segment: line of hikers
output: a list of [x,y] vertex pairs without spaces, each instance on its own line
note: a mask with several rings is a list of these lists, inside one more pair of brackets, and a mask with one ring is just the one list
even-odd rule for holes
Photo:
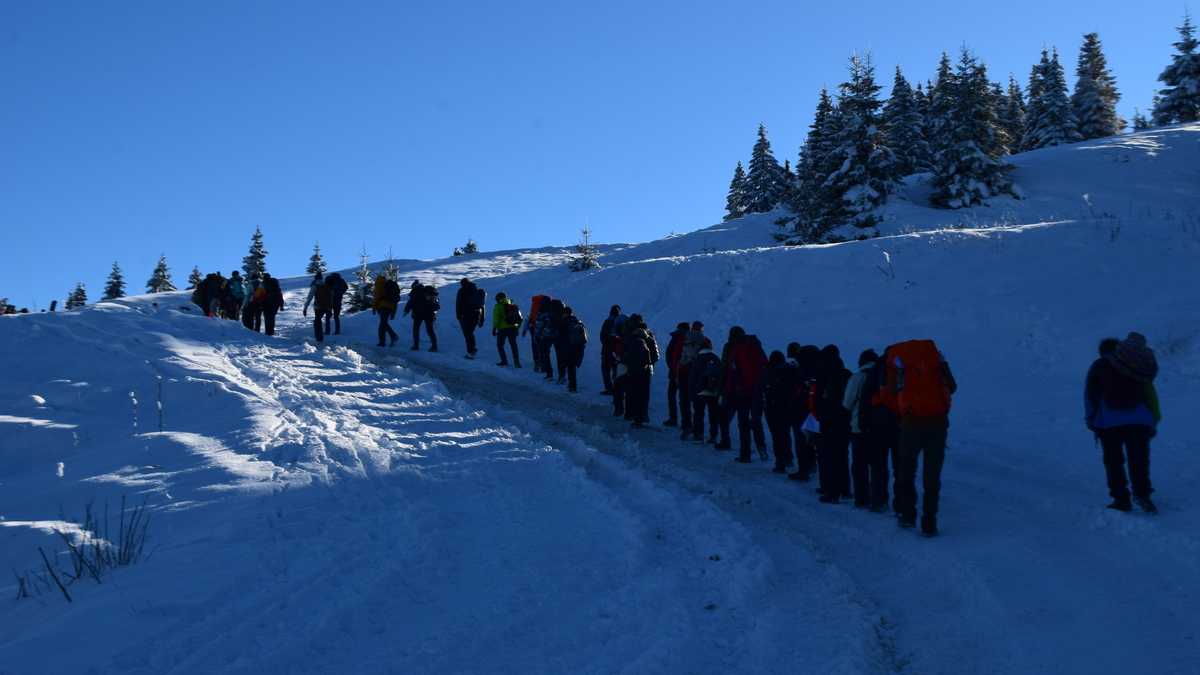
[[[240,318],[246,328],[272,336],[275,334],[275,321],[277,313],[284,308],[284,299],[278,280],[264,272],[261,278],[244,279],[236,269],[227,279],[218,272],[209,273],[195,287],[191,299],[208,317],[236,320]],[[340,314],[340,295],[337,306]]]

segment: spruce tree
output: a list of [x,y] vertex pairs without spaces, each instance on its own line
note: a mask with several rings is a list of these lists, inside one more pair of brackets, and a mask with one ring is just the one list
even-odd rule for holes
[[1133,131],[1144,131],[1151,128],[1151,122],[1136,108],[1134,114],[1132,121]]
[[248,255],[243,258],[243,271],[247,281],[261,280],[266,271],[265,258],[268,252],[264,249],[262,229],[256,226],[256,230],[252,237],[251,244]]
[[170,272],[164,255],[161,256],[153,271],[152,276],[147,283],[147,293],[157,293],[172,292],[177,290],[172,281]]
[[921,111],[914,91],[897,65],[891,94],[882,114],[887,144],[895,155],[899,175],[903,176],[929,169],[930,149],[924,135],[924,117]]
[[360,254],[360,264],[355,273],[355,283],[349,301],[349,312],[365,311],[371,309],[373,304],[373,278],[368,264],[369,258],[364,246]]
[[398,265],[394,260],[391,247],[389,247],[388,256],[382,271],[382,274],[389,280],[399,282],[400,276],[400,270]]
[[320,251],[319,242],[314,243],[313,253],[310,257],[308,264],[306,268],[306,273],[311,276],[318,274],[324,274],[327,270],[326,264]]
[[1026,110],[1025,100],[1020,86],[1015,77],[1010,73],[1007,91],[1003,100],[1003,106],[998,112],[997,124],[1005,151],[1009,154],[1014,154],[1022,150],[1022,139],[1024,134]]
[[726,213],[723,220],[727,221],[742,217],[746,214],[746,175],[740,160],[736,166],[733,178],[727,193]]
[[826,178],[824,186],[832,201],[833,210],[827,214],[830,225],[846,223],[865,228],[877,224],[877,217],[870,212],[884,203],[901,175],[895,155],[886,144],[881,128],[879,111],[882,104],[878,96],[880,89],[874,78],[874,68],[869,58],[863,59],[857,56],[850,57],[850,79],[840,85],[839,102],[840,129],[834,150],[826,162],[832,170]]
[[463,246],[462,251],[463,254],[468,255],[478,253],[479,250],[478,245],[472,238],[468,238],[467,243]]
[[753,148],[746,181],[746,200],[745,205],[747,213],[761,213],[770,211],[779,204],[784,191],[782,169],[772,153],[764,124],[760,124],[758,130],[758,138]]
[[84,284],[78,281],[74,288],[68,295],[65,305],[65,310],[72,310],[84,307],[87,303],[87,296]]
[[125,296],[125,283],[123,278],[123,274],[117,262],[114,261],[106,283],[104,293],[102,297],[103,300],[114,300]]
[[931,151],[935,159],[950,143],[953,121],[953,112],[955,108],[956,85],[954,73],[950,58],[944,51],[940,58],[935,81],[928,88],[928,106],[925,123],[926,138],[929,140]]
[[840,114],[827,90],[823,87],[820,92],[814,118],[801,150],[795,173],[796,189],[791,207],[796,215],[792,223],[792,235],[785,240],[794,243],[808,243],[817,241],[826,231],[833,212],[838,205],[830,196],[825,186],[830,170],[831,158],[840,133]]
[[997,140],[997,121],[995,117],[994,94],[984,66],[964,48],[956,71],[947,86],[953,104],[949,112],[946,145],[938,154],[934,173],[932,203],[942,208],[960,208],[984,203],[991,196],[1012,192],[1012,183],[1007,173],[1013,168],[1000,158],[1001,147]]
[[1157,78],[1166,86],[1157,95],[1153,111],[1153,120],[1156,125],[1163,125],[1192,122],[1200,120],[1200,54],[1197,50],[1200,46],[1194,34],[1195,28],[1191,21],[1190,14],[1185,14],[1184,23],[1178,29],[1181,39],[1173,44],[1177,52],[1172,57],[1172,62]]
[[203,282],[204,277],[198,266],[194,266],[188,277],[188,283],[187,290],[194,290]]
[[1117,113],[1116,106],[1120,98],[1115,78],[1109,70],[1098,34],[1093,32],[1085,35],[1081,47],[1076,71],[1077,79],[1075,88],[1071,99],[1080,135],[1084,140],[1117,135],[1124,130],[1126,123]]
[[575,246],[574,253],[568,260],[568,266],[571,271],[577,272],[600,268],[598,249],[590,242],[591,232],[589,227],[585,226],[581,231],[580,242]]
[[1076,120],[1069,97],[1064,71],[1059,60],[1057,50],[1050,52],[1043,50],[1041,60],[1031,76],[1028,108],[1026,118],[1026,128],[1022,144],[1027,149],[1036,149],[1080,141]]

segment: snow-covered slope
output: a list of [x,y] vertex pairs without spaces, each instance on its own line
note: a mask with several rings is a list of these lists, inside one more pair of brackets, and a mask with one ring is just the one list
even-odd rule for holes
[[[0,563],[21,573],[39,567],[37,548],[60,549],[51,533],[93,501],[148,498],[153,515],[151,559],[95,582],[72,585],[73,604],[52,593],[0,604],[0,673],[87,671],[108,672],[825,672],[863,673],[1194,672],[1200,591],[1200,506],[1192,496],[1200,434],[1187,417],[1200,398],[1200,305],[1194,277],[1200,238],[1200,124],[1021,155],[1016,176],[1028,199],[969,212],[943,212],[897,202],[889,228],[931,230],[829,246],[772,249],[773,216],[759,216],[653,242],[604,247],[601,271],[569,273],[563,249],[534,249],[401,263],[404,276],[444,285],[441,354],[374,348],[374,316],[347,318],[343,335],[316,349],[298,309],[305,279],[290,280],[282,337],[270,339],[184,311],[184,293],[108,303],[74,313],[0,319]],[[595,348],[589,349],[577,397],[524,371],[500,370],[484,331],[479,361],[466,361],[452,313],[454,282],[463,275],[526,301],[537,292],[567,299],[595,335],[611,303],[644,315],[663,343],[676,322],[701,318],[718,344],[731,325],[742,324],[775,350],[792,341],[840,345],[849,362],[863,349],[910,337],[937,338],[960,380],[943,491],[942,537],[928,542],[899,531],[887,517],[817,504],[811,487],[780,480],[761,463],[744,467],[657,429],[633,435],[603,407]],[[1100,336],[1147,333],[1162,365],[1159,385],[1166,419],[1154,447],[1154,472],[1162,514],[1158,519],[1107,512],[1100,455],[1081,423],[1080,382]],[[664,376],[655,380],[653,419],[663,418]],[[405,347],[409,322],[396,322]]]

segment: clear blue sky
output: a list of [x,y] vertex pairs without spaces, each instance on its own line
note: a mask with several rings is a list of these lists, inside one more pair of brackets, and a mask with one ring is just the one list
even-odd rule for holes
[[998,81],[1013,71],[1023,81],[1043,45],[1058,46],[1071,72],[1082,33],[1099,31],[1123,95],[1122,112],[1148,107],[1184,11],[1183,3],[1110,1],[900,2],[811,3],[563,2],[88,2],[0,0],[0,224],[5,263],[0,266],[0,295],[25,306],[63,300],[76,279],[97,299],[112,260],[120,261],[134,292],[141,292],[160,251],[167,255],[178,283],[194,265],[227,271],[239,266],[255,224],[265,231],[269,269],[280,275],[300,274],[316,239],[334,267],[351,267],[362,244],[378,259],[392,246],[396,257],[441,257],[472,236],[485,250],[572,242],[585,220],[602,241],[638,241],[719,222],[733,164],[748,155],[759,120],[767,123],[777,157],[794,161],[821,85],[840,82],[852,51],[871,51],[885,85],[897,63],[913,81],[931,77],[940,52],[967,44],[985,60]]

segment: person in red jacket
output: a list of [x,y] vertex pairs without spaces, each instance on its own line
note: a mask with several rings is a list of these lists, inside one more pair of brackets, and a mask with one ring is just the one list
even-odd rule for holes
[[534,356],[534,372],[547,372],[548,366],[543,362],[542,351],[538,334],[535,329],[540,311],[545,306],[551,301],[550,296],[540,294],[532,297],[529,314],[524,323],[522,330],[522,336],[531,334],[531,349]]
[[[680,322],[677,326],[676,330],[671,333],[666,352],[666,359],[668,370],[668,386],[667,393],[669,417],[663,424],[669,427],[675,427],[679,425],[679,399],[680,389],[678,376],[679,370],[679,365],[686,339],[691,325],[687,322]],[[690,411],[684,408],[684,428],[690,428]]]
[[[739,430],[739,451],[738,462],[747,463],[751,461],[750,439],[752,434],[760,456],[766,458],[765,435],[761,424],[763,385],[767,359],[760,342],[756,336],[746,334],[742,327],[736,326],[730,330],[729,340],[725,346],[724,373],[722,392],[727,412],[727,420],[723,430],[727,434],[730,419],[736,414]],[[721,440],[728,447],[729,442],[727,437]]]

